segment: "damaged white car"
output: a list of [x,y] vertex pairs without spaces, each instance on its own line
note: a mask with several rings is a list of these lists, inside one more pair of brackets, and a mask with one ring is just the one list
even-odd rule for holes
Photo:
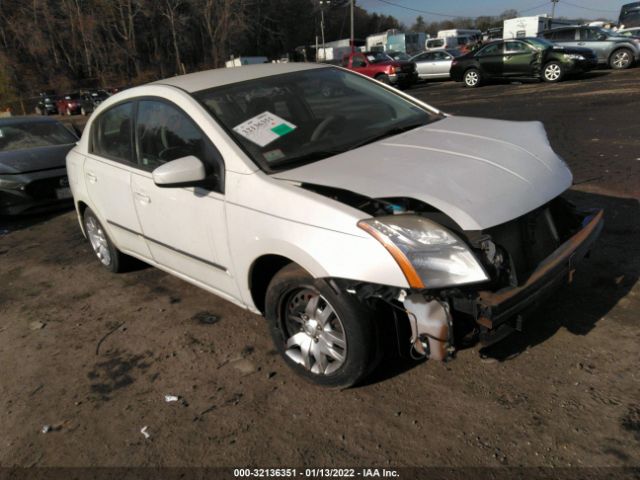
[[201,72],[165,80],[121,92],[102,103],[88,122],[80,143],[66,157],[69,179],[82,228],[101,263],[113,271],[122,270],[128,256],[135,257],[266,317],[276,346],[293,369],[311,381],[328,386],[345,387],[361,381],[377,365],[382,340],[395,331],[401,352],[441,360],[453,355],[463,339],[478,338],[486,342],[520,326],[521,315],[559,282],[572,276],[576,263],[587,254],[603,226],[602,211],[580,212],[560,196],[572,184],[572,174],[551,148],[540,122],[511,122],[450,116],[375,80],[333,66],[304,64],[270,65]]

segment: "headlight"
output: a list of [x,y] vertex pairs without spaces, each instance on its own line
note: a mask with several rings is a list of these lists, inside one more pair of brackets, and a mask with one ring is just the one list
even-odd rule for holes
[[360,221],[358,226],[372,235],[385,246],[399,265],[412,288],[435,288],[479,282],[489,280],[488,276],[467,245],[451,232],[438,224],[420,216],[407,214],[373,218]]
[[585,58],[583,55],[577,54],[565,54],[565,55],[568,59],[575,60],[585,60]]
[[21,182],[5,177],[0,177],[0,189],[17,190],[24,191],[25,189],[25,184]]

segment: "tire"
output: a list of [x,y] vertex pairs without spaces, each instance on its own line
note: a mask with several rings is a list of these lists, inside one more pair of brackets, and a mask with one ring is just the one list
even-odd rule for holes
[[83,214],[83,225],[85,233],[93,250],[95,255],[103,266],[112,272],[117,273],[124,271],[128,257],[119,251],[108,236],[102,225],[92,210],[88,207]]
[[463,80],[466,87],[471,88],[476,88],[480,86],[482,81],[482,77],[480,71],[475,68],[471,68],[466,71],[463,76]]
[[387,85],[390,85],[390,79],[388,75],[386,74],[379,74],[375,76],[375,79]]
[[268,286],[265,302],[265,314],[275,346],[289,366],[302,377],[318,385],[335,388],[347,388],[363,380],[376,366],[380,357],[380,353],[375,312],[347,293],[337,293],[323,280],[314,279],[305,270],[294,264],[289,264],[277,273]]
[[626,48],[620,48],[612,53],[609,60],[609,64],[612,69],[617,70],[621,70],[625,69],[630,68],[633,63],[633,53],[630,49]]
[[564,69],[561,63],[556,61],[552,61],[543,66],[542,77],[543,81],[550,83],[555,83],[559,82],[563,79],[565,74]]

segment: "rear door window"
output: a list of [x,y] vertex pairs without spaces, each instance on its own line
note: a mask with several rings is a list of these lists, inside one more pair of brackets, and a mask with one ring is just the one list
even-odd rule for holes
[[94,122],[92,128],[92,145],[91,152],[97,155],[110,159],[122,162],[134,163],[132,133],[133,103],[127,102],[116,106],[101,114]]

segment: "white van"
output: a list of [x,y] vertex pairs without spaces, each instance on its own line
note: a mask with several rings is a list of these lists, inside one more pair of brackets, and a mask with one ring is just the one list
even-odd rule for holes
[[466,35],[462,36],[453,36],[441,38],[437,38],[427,39],[425,43],[425,50],[429,51],[438,50],[453,49],[457,49],[472,42],[473,38],[469,36]]

